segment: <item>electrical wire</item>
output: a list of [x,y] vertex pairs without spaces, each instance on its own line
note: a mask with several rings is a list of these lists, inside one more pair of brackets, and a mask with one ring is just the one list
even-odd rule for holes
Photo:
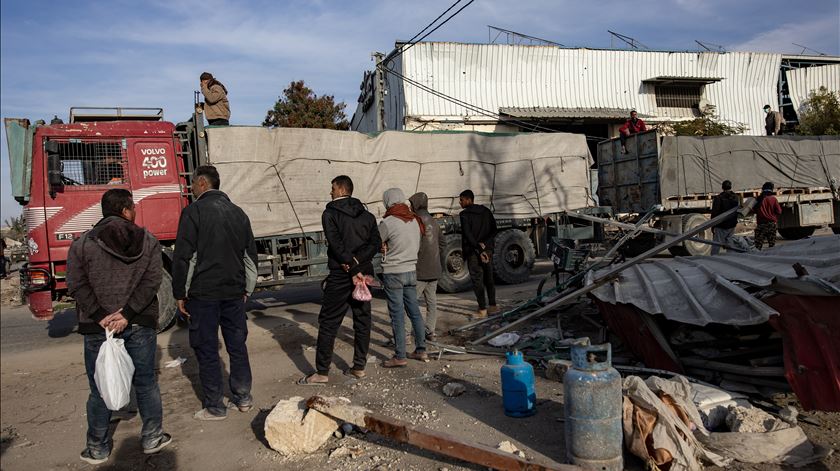
[[[463,0],[458,0],[428,25],[419,32],[407,42],[408,46],[400,49],[397,53],[392,56],[384,58],[383,61],[392,61],[404,53],[416,44],[424,39],[441,27],[457,15],[467,7],[475,0],[470,0],[464,5],[438,25],[433,29],[424,34],[423,33],[450,11],[459,4]],[[381,62],[376,65],[378,66],[383,62]],[[422,34],[424,35],[418,38]]]

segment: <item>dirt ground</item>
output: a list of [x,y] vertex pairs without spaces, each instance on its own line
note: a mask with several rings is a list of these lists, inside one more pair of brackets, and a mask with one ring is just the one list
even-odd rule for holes
[[[331,439],[319,452],[303,457],[283,458],[266,445],[263,433],[264,418],[279,399],[317,394],[346,397],[377,412],[492,446],[507,439],[529,456],[564,461],[562,384],[537,375],[538,413],[528,419],[515,419],[504,416],[500,391],[500,358],[471,355],[446,355],[426,363],[411,361],[409,367],[390,371],[377,365],[391,354],[384,344],[391,328],[382,296],[374,299],[374,324],[368,377],[355,382],[339,373],[352,358],[352,327],[348,316],[336,344],[336,366],[331,375],[331,383],[326,387],[297,386],[294,381],[313,370],[320,291],[317,286],[303,286],[256,294],[249,304],[249,347],[254,379],[253,392],[257,408],[247,413],[231,412],[225,422],[195,422],[191,415],[201,407],[196,363],[184,328],[175,327],[159,336],[158,372],[164,408],[164,429],[173,435],[175,442],[158,455],[143,456],[139,442],[140,418],[129,414],[113,424],[115,445],[110,461],[99,469],[132,470],[136,469],[435,470],[484,469],[390,441],[371,433]],[[81,337],[72,332],[74,313],[69,309],[59,312],[48,331],[53,338],[31,341],[4,331],[1,377],[2,470],[86,469],[93,468],[77,458],[85,442],[85,402],[89,391],[83,363]],[[440,330],[465,323],[474,303],[471,293],[439,296]],[[810,439],[821,445],[836,449],[840,440],[840,414],[815,413],[822,426],[802,425]],[[501,288],[499,297],[509,304],[531,297],[540,278],[534,277],[529,283]],[[441,392],[442,385],[453,380],[466,386],[466,394],[451,399]],[[3,319],[29,317],[27,309],[3,306]],[[838,454],[809,469],[840,469]],[[355,455],[330,458],[329,453],[339,447],[354,448]],[[639,461],[626,455],[627,469],[644,469]],[[770,470],[782,467],[762,465],[732,468],[747,470]],[[181,356],[187,361],[179,367],[167,368],[164,364]]]

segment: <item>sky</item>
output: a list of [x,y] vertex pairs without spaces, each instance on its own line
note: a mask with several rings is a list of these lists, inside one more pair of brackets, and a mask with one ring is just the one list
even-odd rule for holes
[[[259,125],[289,82],[302,79],[319,95],[327,94],[347,103],[347,119],[354,113],[364,70],[372,69],[371,52],[391,52],[395,41],[410,39],[452,4],[455,0],[426,0],[420,3],[401,0],[303,0],[291,1],[205,0],[87,1],[3,0],[0,4],[0,116],[50,120],[54,114],[67,121],[70,106],[112,106],[163,107],[165,119],[176,122],[188,119],[200,73],[208,70],[228,87],[232,111],[231,123]],[[810,0],[793,3],[779,0],[607,0],[582,2],[570,0],[477,0],[426,40],[489,43],[488,24],[572,46],[600,48],[623,47],[606,32],[611,30],[634,38],[654,50],[699,50],[695,40],[721,45],[728,51],[802,53],[799,44],[830,55],[840,55],[840,2],[836,0]],[[7,148],[4,131],[0,151],[0,221],[20,214],[21,208],[11,197]]]

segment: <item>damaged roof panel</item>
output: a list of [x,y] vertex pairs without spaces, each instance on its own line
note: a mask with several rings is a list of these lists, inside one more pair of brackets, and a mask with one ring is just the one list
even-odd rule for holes
[[[641,263],[632,269],[624,272],[615,280],[596,289],[592,293],[599,301],[633,305],[650,314],[661,314],[671,320],[701,326],[711,323],[734,325],[751,325],[763,323],[778,312],[744,289],[750,287],[777,287],[784,292],[803,290],[803,294],[837,295],[840,291],[840,234],[791,242],[762,252],[652,260]],[[808,276],[798,277],[793,267],[798,262],[808,271]],[[589,276],[589,282],[598,276],[597,272]]]

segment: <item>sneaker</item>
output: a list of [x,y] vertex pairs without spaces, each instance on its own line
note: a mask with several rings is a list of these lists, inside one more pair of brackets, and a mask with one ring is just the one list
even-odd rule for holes
[[382,366],[386,368],[390,368],[403,367],[407,366],[408,363],[406,359],[399,359],[395,357],[390,359],[383,362]]
[[98,458],[94,456],[90,448],[87,448],[81,452],[80,457],[81,460],[93,465],[98,465],[104,463],[108,460],[109,456],[107,455],[101,458]]
[[426,352],[424,351],[415,351],[415,352],[408,354],[408,358],[424,362],[428,362],[429,358]]
[[228,417],[225,415],[215,415],[209,412],[205,407],[194,414],[194,419],[202,421],[218,421],[226,419]]
[[166,433],[163,433],[157,445],[151,448],[144,448],[143,453],[146,454],[155,454],[168,445],[172,442],[172,436]]
[[487,309],[480,309],[472,316],[476,319],[483,319],[487,317]]
[[500,312],[500,308],[499,307],[495,305],[488,306],[487,313],[492,315],[496,314]]
[[226,397],[222,400],[228,409],[236,409],[240,412],[248,412],[253,408],[253,404],[249,402],[247,403],[237,404],[231,400]]

